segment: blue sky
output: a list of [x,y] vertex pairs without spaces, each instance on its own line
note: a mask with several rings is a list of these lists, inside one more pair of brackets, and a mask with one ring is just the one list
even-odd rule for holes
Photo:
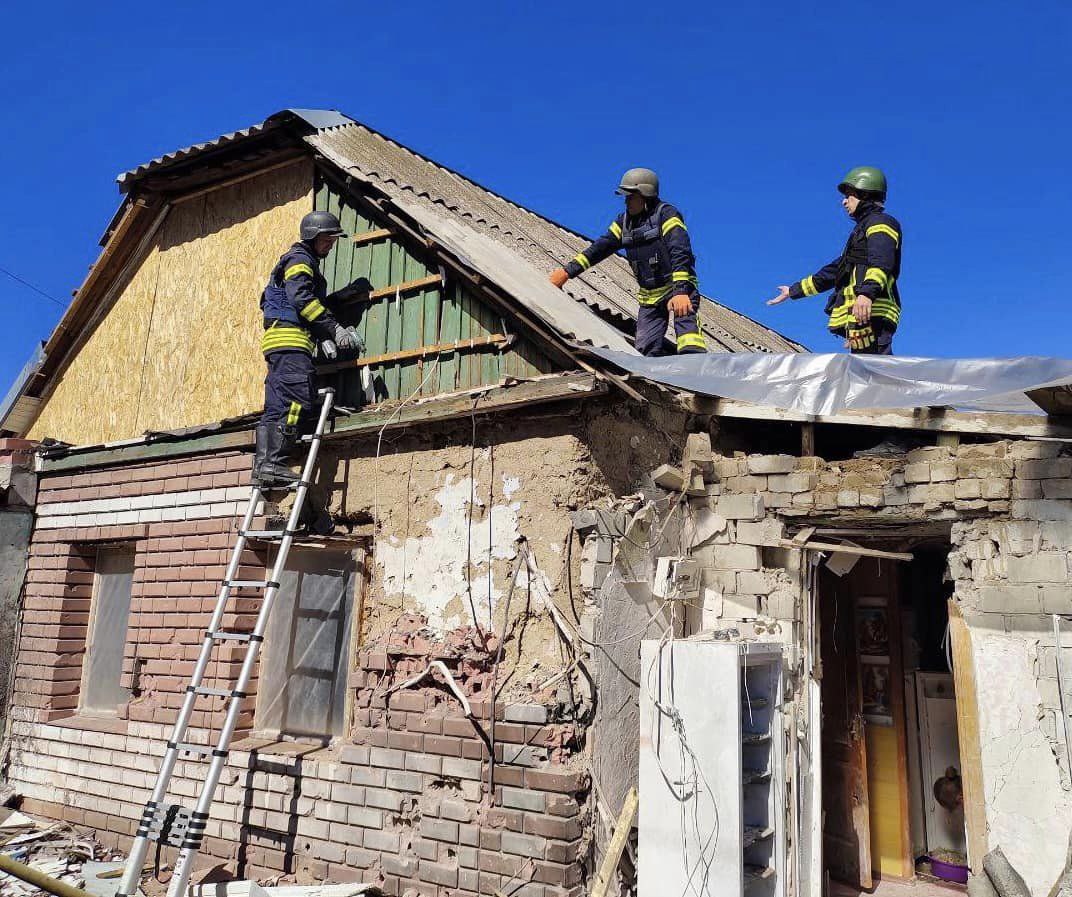
[[[824,329],[819,300],[765,307],[778,284],[806,275],[838,253],[849,228],[834,188],[847,167],[880,164],[891,178],[890,212],[902,220],[905,237],[902,288],[905,310],[895,347],[899,354],[954,356],[1039,354],[1068,356],[1071,175],[1068,170],[1072,84],[1065,59],[1072,32],[1072,3],[1041,0],[1028,6],[990,2],[854,4],[567,3],[352,3],[18,4],[8,9],[0,79],[5,85],[5,138],[0,144],[5,199],[0,208],[0,265],[66,303],[98,252],[96,242],[119,201],[114,175],[159,154],[251,124],[286,106],[337,108],[524,204],[582,231],[598,233],[619,207],[612,188],[623,169],[640,164],[659,170],[666,198],[681,207],[691,228],[703,291],[823,352],[840,348]],[[58,320],[63,308],[0,274],[0,300],[8,322],[0,360],[0,394]]]

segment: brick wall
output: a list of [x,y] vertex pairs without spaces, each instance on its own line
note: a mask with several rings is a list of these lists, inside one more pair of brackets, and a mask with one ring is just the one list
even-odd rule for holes
[[[351,731],[327,747],[256,740],[252,735],[255,694],[248,698],[207,832],[204,854],[247,876],[285,872],[321,879],[379,881],[390,894],[453,895],[488,894],[501,887],[524,897],[558,897],[580,891],[587,849],[584,808],[589,783],[575,723],[549,720],[559,711],[549,695],[534,695],[535,704],[496,706],[494,791],[484,738],[491,730],[492,650],[478,650],[471,631],[434,635],[420,618],[408,617],[374,644],[364,645],[350,662]],[[41,479],[40,518],[32,539],[13,717],[10,779],[25,799],[25,810],[91,827],[124,850],[147,799],[217,594],[248,487],[249,455],[220,454],[182,461],[143,464]],[[141,689],[110,721],[87,719],[76,711],[90,613],[94,560],[100,544],[132,542],[136,551],[130,622],[124,658],[124,683]],[[473,703],[471,720],[439,679],[390,692],[434,658],[446,662]],[[206,765],[181,758],[168,800],[191,807]],[[223,688],[233,682],[245,646],[219,646],[205,684]],[[223,698],[199,698],[188,742],[207,742],[207,727],[220,723]],[[233,630],[251,629],[259,599],[238,599],[224,627]],[[239,578],[263,578],[266,557],[249,550]]]

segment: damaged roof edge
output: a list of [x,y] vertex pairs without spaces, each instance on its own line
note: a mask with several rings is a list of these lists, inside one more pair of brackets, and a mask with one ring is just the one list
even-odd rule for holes
[[122,191],[127,192],[135,181],[147,174],[175,163],[184,162],[199,155],[221,148],[231,143],[298,121],[303,123],[315,131],[356,122],[336,110],[300,109],[285,109],[271,115],[263,121],[209,140],[171,151],[119,174],[116,179]]

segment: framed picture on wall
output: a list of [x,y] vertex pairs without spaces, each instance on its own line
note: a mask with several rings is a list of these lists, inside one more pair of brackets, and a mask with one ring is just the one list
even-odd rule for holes
[[856,605],[856,644],[860,667],[863,717],[870,723],[891,726],[893,722],[891,705],[890,648],[890,632],[887,607],[884,597],[860,597]]
[[889,663],[889,628],[887,616],[887,608],[883,605],[868,605],[863,602],[868,599],[862,599],[857,605],[856,620],[857,649],[860,657],[864,662],[882,662]]
[[892,726],[893,722],[890,691],[891,685],[889,664],[865,663],[860,668],[862,691],[862,714],[867,721],[875,724]]

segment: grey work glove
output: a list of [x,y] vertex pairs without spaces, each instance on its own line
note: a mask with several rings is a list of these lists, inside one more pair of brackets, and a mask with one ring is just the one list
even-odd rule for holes
[[336,325],[335,331],[334,342],[339,350],[360,352],[364,351],[365,346],[355,328]]
[[338,354],[338,350],[334,341],[330,340],[322,340],[319,345],[320,351],[326,360],[331,361],[335,360]]

